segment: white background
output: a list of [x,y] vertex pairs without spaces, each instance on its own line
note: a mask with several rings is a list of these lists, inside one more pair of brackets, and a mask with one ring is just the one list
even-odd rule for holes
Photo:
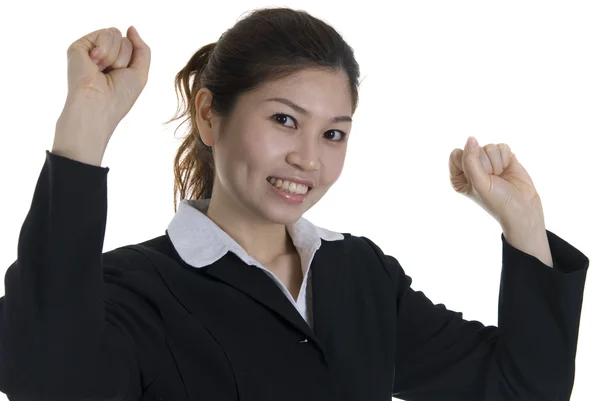
[[593,1],[434,1],[400,2],[376,1],[359,2],[311,0],[278,2],[245,1],[168,1],[150,5],[148,1],[50,2],[38,1],[3,3],[0,10],[0,81],[1,85],[0,182],[0,273],[4,273],[17,257],[17,242],[47,150],[51,150],[56,120],[61,112],[66,94],[66,50],[73,41],[96,29],[116,26],[124,34],[132,23],[152,49],[152,64],[148,83],[138,102],[118,127],[108,147],[102,166],[110,167],[108,186],[109,211],[104,251],[162,235],[174,213],[172,160],[179,144],[173,132],[181,120],[163,126],[177,109],[173,78],[198,48],[215,40],[244,13],[258,7],[282,5],[305,10],[333,25],[354,49],[362,72],[359,103],[343,175],[321,202],[304,215],[319,226],[372,238],[386,253],[395,256],[413,280],[413,288],[423,291],[434,302],[464,313],[465,318],[496,325],[501,258],[501,227],[486,211],[452,189],[448,178],[448,157],[454,148],[463,148],[468,135],[475,135],[481,145],[506,142],[529,172],[542,199],[547,227],[591,258],[581,321],[573,401],[594,399],[600,365],[598,314],[600,288],[594,262],[599,257],[598,140],[600,132],[600,3]]

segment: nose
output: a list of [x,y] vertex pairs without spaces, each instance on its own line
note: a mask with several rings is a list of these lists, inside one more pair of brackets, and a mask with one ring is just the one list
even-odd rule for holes
[[318,144],[315,143],[314,138],[307,138],[296,144],[296,147],[288,153],[287,159],[288,163],[292,164],[305,171],[315,171],[320,168],[320,164],[318,150]]

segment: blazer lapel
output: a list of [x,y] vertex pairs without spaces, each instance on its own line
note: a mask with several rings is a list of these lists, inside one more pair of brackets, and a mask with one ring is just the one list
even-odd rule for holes
[[[347,260],[341,241],[330,241],[322,240],[321,247],[317,250],[311,263],[313,307],[313,330],[305,321],[276,284],[259,268],[247,265],[231,252],[212,265],[203,268],[207,274],[237,289],[258,302],[278,315],[316,344],[327,361],[325,345],[331,340],[331,332],[336,323],[336,318],[341,307],[340,302],[347,277],[344,271],[344,264]],[[186,291],[179,291],[177,281],[170,276],[181,266],[171,264],[173,259],[185,264],[165,235],[156,239],[134,247],[147,253],[152,253],[154,258],[164,258],[164,262],[155,266],[160,268],[161,275],[187,309],[193,312],[196,308],[193,300],[189,299]],[[163,252],[156,252],[155,247]]]
[[313,308],[313,325],[315,333],[324,346],[328,343],[332,328],[336,326],[336,318],[338,315],[338,310],[343,307],[340,303],[345,285],[346,276],[344,270],[344,265],[346,258],[343,252],[342,241],[335,241],[331,242],[323,240],[320,249],[316,252],[311,266],[312,276]]
[[281,290],[267,274],[255,266],[248,266],[230,251],[225,256],[215,263],[204,268],[207,273],[213,277],[235,288],[249,296],[287,321],[298,330],[313,341],[318,343],[316,336],[310,327],[291,303]]

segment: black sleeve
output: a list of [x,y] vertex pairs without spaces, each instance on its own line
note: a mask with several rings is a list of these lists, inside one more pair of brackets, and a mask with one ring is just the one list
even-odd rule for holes
[[34,192],[32,203],[21,229],[18,242],[17,259],[8,269],[5,276],[5,296],[0,299],[0,390],[13,400],[138,400],[141,394],[139,367],[131,340],[118,325],[120,319],[108,313],[105,297],[107,290],[103,277],[103,265],[126,263],[119,258],[117,253],[102,254],[107,214],[107,174],[109,169],[78,162],[46,151],[46,158]]
[[384,254],[375,244],[371,243],[382,262],[397,282],[398,304],[396,365],[393,390],[394,396],[411,401],[448,401],[569,400],[574,381],[576,349],[584,288],[589,260],[585,255],[565,241],[547,230],[548,237],[554,262],[553,267],[547,266],[538,259],[511,246],[502,233],[503,259],[499,297],[498,326],[484,326],[481,322],[463,320],[462,313],[447,310],[443,304],[434,305],[422,292],[411,289],[412,281],[394,257]]

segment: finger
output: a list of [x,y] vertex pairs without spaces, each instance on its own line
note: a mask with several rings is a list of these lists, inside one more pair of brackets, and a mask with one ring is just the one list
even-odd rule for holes
[[506,169],[510,163],[510,159],[515,156],[514,155],[511,150],[509,145],[504,143],[498,144],[498,146],[501,154],[502,160],[503,169]]
[[466,144],[463,152],[462,163],[463,169],[468,180],[478,192],[489,192],[491,188],[491,179],[484,169],[483,160],[487,160],[487,156],[481,156],[486,153],[484,152],[477,142],[475,142],[475,146],[471,147],[467,147]]
[[457,192],[463,194],[468,194],[469,190],[469,183],[465,174],[462,168],[462,161],[463,149],[456,148],[451,152],[449,160],[449,164],[450,182],[453,189]]
[[131,42],[133,46],[133,49],[131,61],[128,67],[138,70],[147,80],[151,59],[151,53],[150,48],[143,40],[133,25],[127,31],[127,37]]
[[491,162],[484,148],[480,146],[479,151],[479,160],[483,169],[483,171],[487,174],[492,174],[493,172],[493,167]]
[[[110,42],[106,48],[106,55],[97,63],[101,71],[102,70],[107,67],[112,67],[116,60],[119,54],[121,45],[122,37],[121,32],[116,28],[110,28],[106,31],[109,32],[109,36]],[[104,50],[104,47],[101,49]]]
[[463,149],[455,148],[450,155],[449,162],[449,166],[450,176],[453,177],[461,175],[463,172],[462,165],[462,161]]
[[83,38],[83,42],[89,42],[91,46],[89,50],[91,51],[90,56],[92,59],[98,63],[107,57],[114,40],[113,33],[108,29],[102,29],[91,33],[87,35]]
[[484,169],[487,173],[496,175],[500,175],[504,171],[504,167],[501,153],[499,147],[495,144],[488,144],[483,147],[485,155],[487,155],[486,160],[483,164],[484,164]]
[[[104,28],[90,33],[73,42],[67,49],[67,56],[68,60],[80,60],[73,63],[76,64],[80,63],[84,60],[92,59],[94,61],[98,60],[102,55],[97,55],[93,52],[101,43],[106,43],[108,38]],[[97,52],[102,53],[101,48],[98,48]],[[68,65],[72,65],[70,61]]]
[[122,38],[119,52],[117,57],[114,63],[109,67],[113,69],[127,68],[131,60],[132,53],[133,49],[133,46],[131,42],[128,38]]
[[69,51],[84,49],[89,53],[97,46],[99,35],[106,29],[101,29],[92,32],[82,37],[76,41],[72,43],[68,50]]

